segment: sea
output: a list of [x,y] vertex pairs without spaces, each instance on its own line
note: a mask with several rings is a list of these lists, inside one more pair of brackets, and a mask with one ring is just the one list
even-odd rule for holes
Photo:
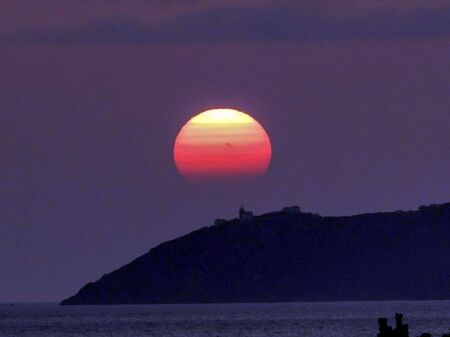
[[0,304],[0,337],[17,337],[140,337],[154,336],[159,337],[179,337],[183,336],[202,337],[241,337],[245,336],[262,337],[290,336],[313,337],[375,337],[378,331],[377,317],[388,317],[390,323],[394,325],[394,313],[399,312],[404,314],[404,321],[409,324],[411,337],[415,337],[426,331],[435,336],[439,336],[450,331],[450,301],[375,301],[371,302],[344,302],[224,304],[172,305],[126,305],[104,306],[59,306],[55,304]]

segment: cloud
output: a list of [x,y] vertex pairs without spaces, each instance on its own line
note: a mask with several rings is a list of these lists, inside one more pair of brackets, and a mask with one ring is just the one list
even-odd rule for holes
[[75,27],[37,29],[0,36],[0,45],[15,44],[149,44],[202,42],[269,41],[297,41],[327,39],[370,39],[450,37],[450,7],[418,7],[401,10],[390,7],[379,8],[357,15],[347,16],[305,12],[299,7],[286,5],[270,6],[251,6],[235,5],[202,11],[198,13],[181,15],[169,21],[156,24],[145,24],[132,19],[114,18],[100,19]]

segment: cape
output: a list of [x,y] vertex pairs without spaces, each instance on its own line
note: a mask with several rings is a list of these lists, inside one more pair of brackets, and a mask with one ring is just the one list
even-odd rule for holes
[[422,206],[416,211],[402,211],[331,217],[301,212],[298,207],[289,207],[279,211],[256,216],[249,212],[241,210],[240,218],[229,220],[216,220],[216,224],[159,245],[130,263],[81,288],[77,294],[60,302],[65,305],[110,304],[249,302],[372,300],[441,299],[450,299],[450,203],[438,205]]

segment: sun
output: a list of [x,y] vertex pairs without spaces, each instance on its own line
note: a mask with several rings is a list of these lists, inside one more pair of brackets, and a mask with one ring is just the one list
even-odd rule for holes
[[209,178],[255,176],[264,175],[270,164],[272,153],[270,138],[262,126],[250,115],[234,109],[213,109],[199,113],[188,121],[181,129],[176,138],[174,146],[174,159],[178,172],[183,176],[189,178]]

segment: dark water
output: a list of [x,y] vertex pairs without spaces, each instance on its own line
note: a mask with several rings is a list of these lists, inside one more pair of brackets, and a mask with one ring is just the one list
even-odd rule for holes
[[245,336],[288,336],[317,337],[321,336],[352,337],[377,336],[377,317],[382,316],[393,317],[395,312],[403,312],[410,326],[411,336],[414,337],[425,331],[431,332],[433,336],[440,336],[450,328],[450,301],[390,301],[384,302],[285,303],[269,304],[225,304],[203,305],[167,305],[62,307],[50,304],[20,305],[12,306],[0,304],[0,336],[54,337],[77,336],[101,337],[166,336],[230,337]]

